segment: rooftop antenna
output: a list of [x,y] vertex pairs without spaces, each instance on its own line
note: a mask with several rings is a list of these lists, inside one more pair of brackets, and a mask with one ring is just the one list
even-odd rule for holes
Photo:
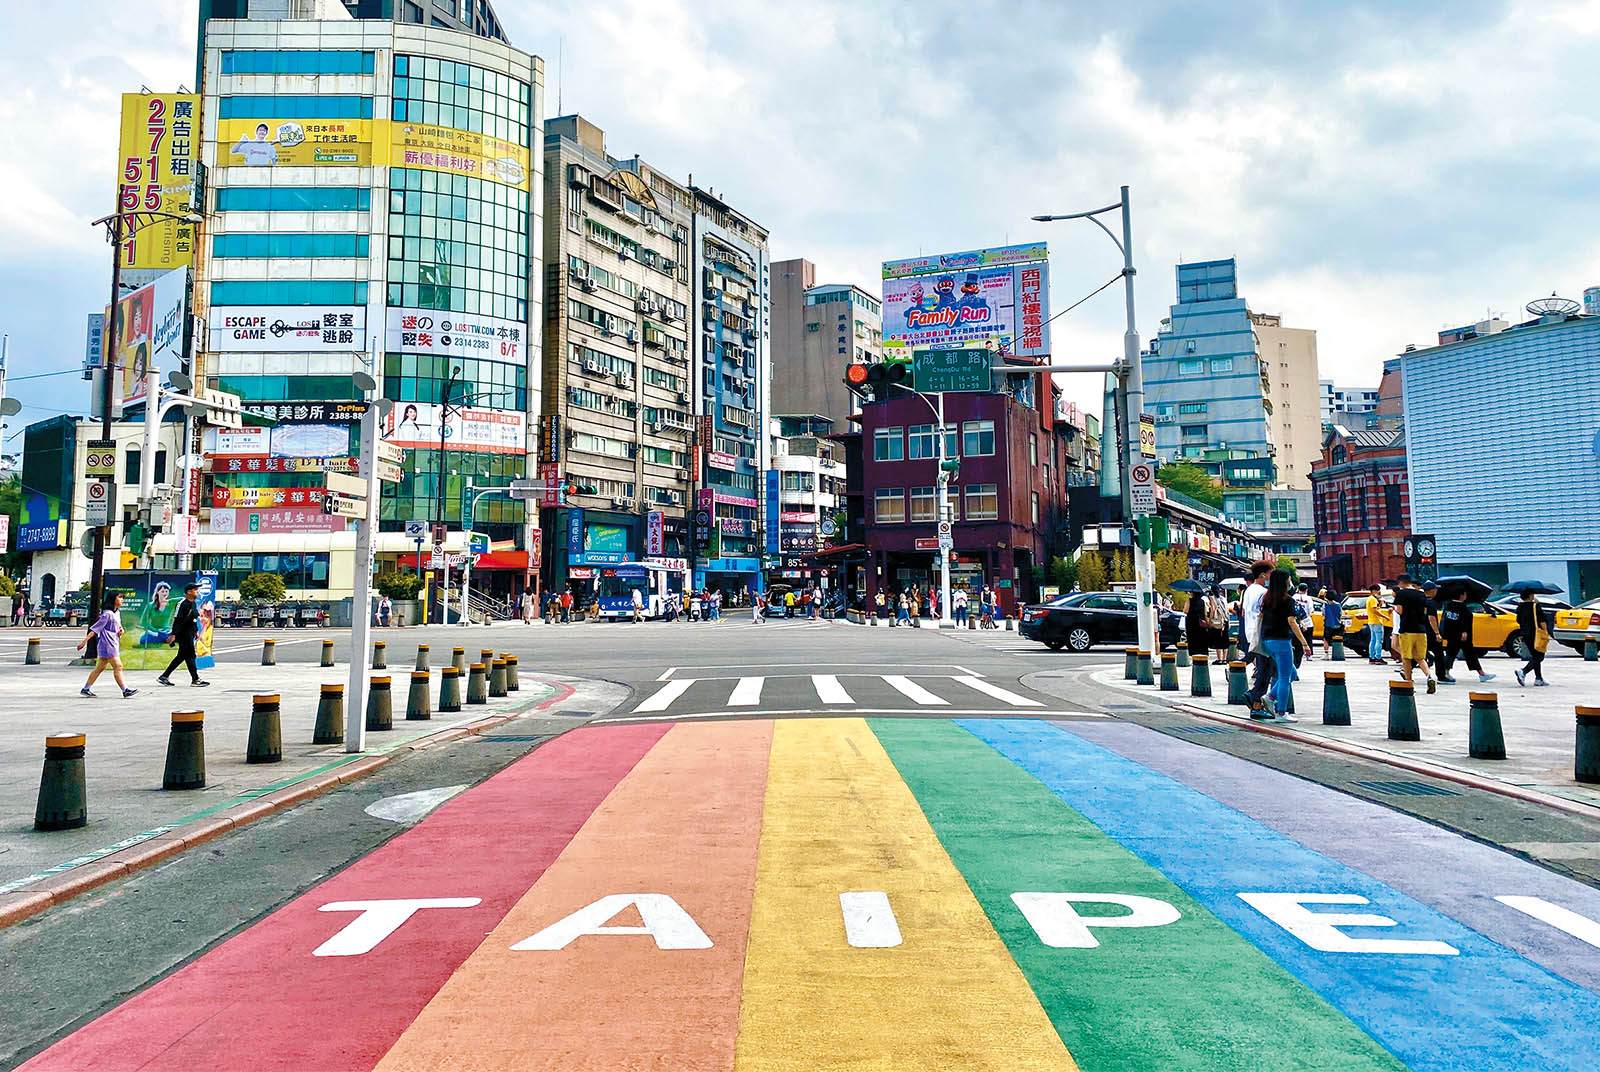
[[557,83],[558,99],[557,116],[565,114],[563,108],[563,70],[564,34],[558,40]]
[[1530,302],[1525,306],[1526,312],[1539,317],[1555,317],[1566,318],[1580,311],[1581,307],[1580,303],[1571,299],[1558,297],[1553,293],[1547,298],[1540,298]]

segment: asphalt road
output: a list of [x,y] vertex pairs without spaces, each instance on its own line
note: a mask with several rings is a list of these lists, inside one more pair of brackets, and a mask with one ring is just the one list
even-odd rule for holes
[[[521,629],[541,666],[627,685],[628,699],[548,744],[559,719],[520,719],[483,738],[440,747],[0,932],[0,1065],[45,1052],[29,1068],[1073,1068],[1333,1068],[1581,1068],[1600,1044],[1600,882],[1583,852],[1600,841],[1600,824],[1372,763],[1201,721],[1087,678],[1119,653],[1053,654],[1010,633],[957,634],[805,622],[750,623],[741,615],[720,622],[390,630],[391,648],[508,646],[488,634]],[[373,930],[358,904],[425,898],[428,904]],[[260,652],[256,633],[221,633],[219,672]],[[1303,912],[1375,913],[1391,923],[1321,928]],[[287,632],[278,659],[316,659],[321,647]],[[1425,943],[1340,950],[1341,936]],[[1376,789],[1404,781],[1436,792]]]

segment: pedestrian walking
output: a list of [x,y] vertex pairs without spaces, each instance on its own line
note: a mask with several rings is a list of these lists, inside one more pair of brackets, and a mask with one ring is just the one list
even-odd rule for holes
[[123,599],[121,593],[114,593],[107,600],[100,616],[89,628],[87,635],[77,644],[77,650],[85,651],[87,645],[93,643],[95,647],[96,665],[90,672],[81,692],[84,697],[95,697],[91,687],[104,670],[110,668],[124,698],[133,696],[138,690],[128,687],[124,678],[124,670],[120,655],[120,641],[123,630],[120,615]]
[[[1303,638],[1314,638],[1314,622],[1315,606],[1309,592],[1309,584],[1301,583],[1297,587],[1292,596],[1295,607],[1297,620]],[[1298,668],[1304,658],[1315,658],[1314,650],[1309,643],[1297,643],[1294,654],[1295,678],[1298,679]]]
[[197,605],[199,586],[195,582],[185,585],[183,599],[176,608],[171,627],[171,639],[169,643],[177,647],[177,653],[157,680],[162,686],[174,686],[169,676],[181,665],[186,666],[190,674],[192,687],[206,687],[210,683],[201,679],[198,671],[196,645],[200,628],[200,617]]
[[1211,644],[1215,649],[1215,657],[1213,661],[1215,665],[1226,665],[1228,661],[1228,648],[1230,617],[1229,603],[1223,594],[1220,586],[1214,584],[1206,597],[1206,608]]
[[19,627],[25,624],[28,619],[28,599],[26,593],[19,590],[17,594],[13,612],[14,624]]
[[902,590],[897,597],[895,625],[903,624],[909,625],[910,619],[910,600],[906,590]]
[[643,607],[644,603],[642,593],[639,588],[635,587],[631,591],[632,621],[640,624],[643,620]]
[[1528,673],[1534,674],[1536,687],[1548,685],[1542,674],[1542,666],[1550,641],[1550,633],[1545,627],[1535,593],[1524,590],[1516,612],[1519,629],[1528,653],[1528,663],[1514,673],[1520,687],[1525,685]]
[[1402,574],[1398,580],[1394,601],[1394,609],[1397,615],[1395,639],[1401,662],[1400,673],[1408,683],[1412,680],[1413,669],[1420,666],[1426,677],[1426,690],[1430,695],[1437,691],[1436,681],[1427,663],[1428,638],[1430,629],[1436,627],[1430,615],[1428,601],[1421,588],[1408,574]]
[[1273,664],[1270,707],[1262,698],[1251,703],[1251,719],[1287,723],[1298,721],[1287,712],[1292,703],[1293,658],[1296,640],[1302,648],[1309,647],[1299,624],[1297,608],[1289,590],[1290,576],[1286,570],[1273,569],[1260,599],[1257,628],[1260,648]]
[[1208,659],[1212,644],[1210,622],[1208,612],[1208,601],[1204,593],[1195,592],[1190,594],[1188,603],[1185,610],[1185,638],[1189,654],[1192,660],[1202,662]]
[[968,617],[968,595],[965,588],[959,588],[952,594],[952,616],[956,625],[963,628],[967,625]]
[[1323,618],[1323,632],[1324,652],[1331,655],[1333,645],[1336,640],[1342,643],[1343,637],[1343,611],[1341,602],[1330,598],[1328,589],[1324,588],[1319,590],[1317,598]]
[[570,623],[571,610],[574,603],[574,597],[569,584],[563,590],[559,597],[559,603],[560,619],[563,624]]
[[874,601],[876,617],[881,621],[885,616],[885,593],[880,589],[874,594]]
[[758,593],[750,599],[751,615],[753,624],[760,624],[764,618],[765,599],[762,595]]
[[532,589],[525,589],[521,597],[522,615],[525,624],[530,625],[535,621],[538,607],[536,598]]
[[1366,617],[1368,633],[1368,655],[1369,663],[1380,665],[1384,663],[1384,649],[1385,630],[1390,624],[1389,613],[1382,600],[1382,587],[1378,584],[1373,584],[1365,604]]
[[1267,590],[1270,575],[1274,570],[1273,563],[1263,560],[1252,564],[1249,583],[1242,593],[1240,601],[1240,641],[1245,653],[1245,661],[1253,666],[1253,678],[1249,693],[1252,709],[1259,709],[1276,674],[1275,662],[1262,645],[1260,631],[1262,607]]
[[1469,669],[1477,673],[1480,683],[1492,681],[1497,675],[1483,671],[1471,641],[1473,613],[1463,594],[1456,598],[1443,601],[1438,614],[1442,645],[1442,652],[1438,667],[1438,680],[1442,683],[1454,684],[1453,668],[1457,659],[1464,661]]

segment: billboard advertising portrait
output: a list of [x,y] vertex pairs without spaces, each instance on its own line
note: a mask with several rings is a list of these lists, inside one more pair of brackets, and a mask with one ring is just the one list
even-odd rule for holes
[[[199,96],[194,94],[123,94],[119,143],[117,201],[120,212],[158,211],[181,217],[190,213],[200,151]],[[180,220],[157,220],[127,236],[120,249],[123,268],[167,270],[188,266],[192,263],[196,224]]]
[[210,322],[210,349],[215,352],[348,352],[366,349],[365,306],[338,306],[240,307],[213,307]]
[[108,570],[105,583],[106,591],[122,593],[124,600],[120,613],[123,630],[121,648],[124,665],[130,669],[165,669],[175,652],[172,642],[172,623],[187,584],[198,583],[200,587],[196,602],[200,617],[200,631],[196,646],[198,668],[212,666],[212,624],[214,613],[216,574],[208,572],[200,574],[158,571]]
[[373,121],[360,119],[286,119],[230,118],[220,120],[218,126],[219,151],[224,155],[218,163],[225,166],[366,166],[372,163]]
[[884,269],[882,317],[885,347],[950,348],[981,345],[1019,356],[1041,356],[1048,353],[1048,275],[1043,244],[885,262]]
[[[116,318],[112,318],[110,308],[106,313],[107,331],[103,334],[102,345],[110,349],[124,404],[142,401],[146,392],[145,377],[150,371],[179,369],[181,361],[188,288],[187,268],[179,268],[157,277],[154,281],[131,292],[117,303]],[[114,322],[115,332],[108,330]]]
[[[446,449],[493,453],[526,454],[525,414],[518,412],[452,406],[443,432]],[[438,449],[440,442],[440,406],[430,403],[403,402],[396,405],[385,420],[381,435],[386,442],[409,449]]]

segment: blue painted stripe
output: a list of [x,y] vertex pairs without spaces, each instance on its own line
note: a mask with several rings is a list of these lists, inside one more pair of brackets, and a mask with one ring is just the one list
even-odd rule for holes
[[[960,725],[1023,768],[1105,832],[1164,873],[1198,901],[1333,1004],[1417,1072],[1451,1072],[1491,1068],[1515,1072],[1590,1071],[1600,1050],[1600,996],[1558,977],[1470,929],[1361,872],[1315,852],[1203,794],[1055,726],[1022,720],[961,720]],[[1322,952],[1313,949],[1237,897],[1251,891],[1353,894],[1369,899],[1370,905],[1310,907],[1310,911],[1376,913],[1398,921],[1392,928],[1348,928],[1352,937],[1443,941],[1460,951],[1457,956]]]

